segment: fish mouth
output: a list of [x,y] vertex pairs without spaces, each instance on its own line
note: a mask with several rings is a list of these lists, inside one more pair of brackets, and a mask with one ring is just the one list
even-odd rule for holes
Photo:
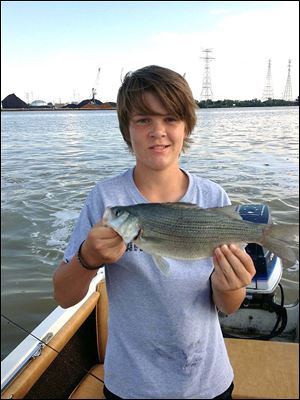
[[140,228],[137,234],[133,239],[133,241],[136,241],[141,235],[143,231],[142,232],[142,228]]
[[126,211],[122,212],[121,215],[116,216],[113,211],[114,207],[113,208],[107,207],[104,212],[103,217],[103,222],[105,227],[111,228],[117,233],[121,236],[125,243],[127,244],[133,240],[138,239],[142,231],[137,217],[132,216]]

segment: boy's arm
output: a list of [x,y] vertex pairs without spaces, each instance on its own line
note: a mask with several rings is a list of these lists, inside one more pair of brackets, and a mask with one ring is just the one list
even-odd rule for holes
[[246,252],[232,243],[230,246],[224,245],[215,249],[213,260],[214,262],[214,270],[211,276],[211,283],[213,296],[213,300],[217,308],[225,314],[229,314],[234,312],[239,308],[245,297],[246,291],[246,286],[250,284],[252,279],[256,272],[252,259]]
[[[80,265],[76,254],[68,263],[62,262],[58,267],[54,273],[53,278],[54,297],[58,304],[64,308],[67,308],[76,304],[83,299],[87,292],[91,281],[98,271],[94,269],[89,270]],[[81,247],[81,258],[86,266],[95,267],[103,264],[112,263],[118,260],[126,250],[126,246],[123,240],[115,231],[110,228],[104,227],[101,222],[94,225]]]
[[98,270],[88,270],[82,267],[79,263],[75,255],[68,263],[62,262],[55,271],[53,277],[54,298],[59,305],[64,308],[70,307],[76,304],[83,299],[88,291],[90,283],[93,278],[96,274]]

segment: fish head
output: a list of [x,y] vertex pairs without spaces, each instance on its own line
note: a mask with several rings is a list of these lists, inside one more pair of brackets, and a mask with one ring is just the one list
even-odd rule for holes
[[138,237],[141,230],[138,217],[133,215],[123,206],[116,206],[112,207],[107,207],[104,212],[103,219],[104,225],[111,228],[119,234],[123,239],[126,244],[127,244],[133,240]]

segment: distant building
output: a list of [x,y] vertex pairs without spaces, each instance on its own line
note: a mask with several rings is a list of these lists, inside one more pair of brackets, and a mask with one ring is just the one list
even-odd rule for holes
[[41,100],[33,100],[35,101],[31,102],[29,106],[32,107],[41,107],[45,108],[49,107],[47,103],[45,101]]

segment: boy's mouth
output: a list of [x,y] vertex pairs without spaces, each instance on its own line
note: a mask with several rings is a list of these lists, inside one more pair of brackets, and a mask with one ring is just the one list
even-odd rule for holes
[[152,150],[162,151],[163,150],[171,146],[169,145],[155,145],[148,147]]

